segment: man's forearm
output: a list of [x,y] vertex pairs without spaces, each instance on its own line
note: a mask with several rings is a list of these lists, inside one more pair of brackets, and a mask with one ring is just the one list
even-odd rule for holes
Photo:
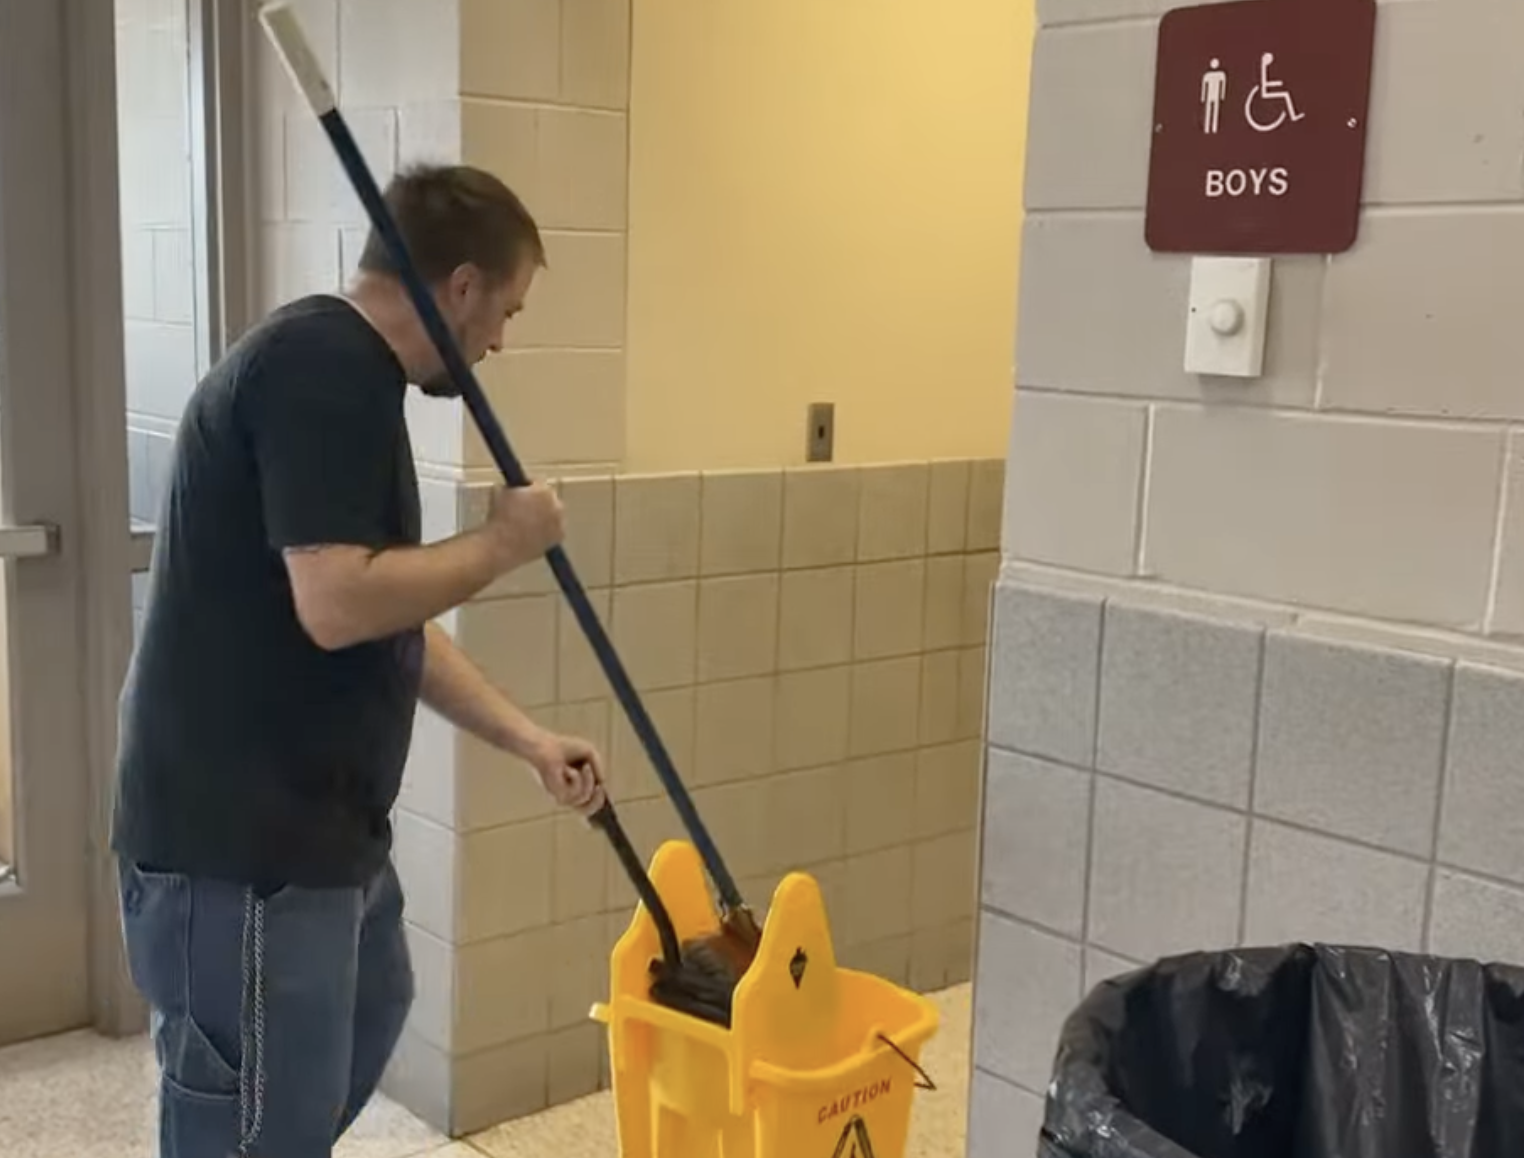
[[456,726],[499,748],[526,760],[545,740],[546,733],[507,698],[461,650],[438,624],[430,622],[425,630],[426,648],[421,697],[425,704]]
[[339,573],[343,578],[327,578],[326,585],[309,600],[302,582],[303,552],[293,552],[287,563],[292,572],[298,611],[310,633],[325,646],[338,648],[382,638],[427,622],[464,603],[494,581],[504,568],[500,549],[481,531],[472,531],[426,546],[393,548],[360,558],[363,548],[323,548],[356,552],[356,564]]

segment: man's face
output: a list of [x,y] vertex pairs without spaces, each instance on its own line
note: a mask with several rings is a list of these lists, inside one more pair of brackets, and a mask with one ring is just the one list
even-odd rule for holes
[[[496,280],[475,266],[461,266],[437,294],[442,314],[468,365],[475,366],[488,355],[502,350],[507,321],[522,310],[536,271],[533,261],[522,261],[513,276]],[[441,364],[418,385],[424,393],[434,397],[454,398],[460,395],[459,389]]]

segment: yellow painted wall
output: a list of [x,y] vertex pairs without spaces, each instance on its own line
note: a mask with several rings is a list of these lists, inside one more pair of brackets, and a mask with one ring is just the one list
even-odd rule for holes
[[944,6],[920,0],[711,0],[707,3],[633,0],[631,76],[627,459],[630,471],[786,464],[803,461],[806,404],[820,399],[836,402],[837,462],[1004,455],[1012,384],[1032,0],[963,0]]

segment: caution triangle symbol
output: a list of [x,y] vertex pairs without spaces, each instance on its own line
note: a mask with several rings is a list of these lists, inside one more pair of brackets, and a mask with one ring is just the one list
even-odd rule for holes
[[861,1117],[855,1116],[846,1123],[833,1154],[833,1158],[875,1158],[873,1149],[866,1125]]

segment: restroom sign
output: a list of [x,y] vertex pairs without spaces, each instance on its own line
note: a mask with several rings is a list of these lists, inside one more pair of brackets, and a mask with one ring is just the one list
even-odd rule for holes
[[1235,0],[1168,11],[1159,27],[1145,232],[1146,243],[1155,251],[1200,254],[1334,254],[1349,249],[1358,234],[1374,46],[1376,0]]

